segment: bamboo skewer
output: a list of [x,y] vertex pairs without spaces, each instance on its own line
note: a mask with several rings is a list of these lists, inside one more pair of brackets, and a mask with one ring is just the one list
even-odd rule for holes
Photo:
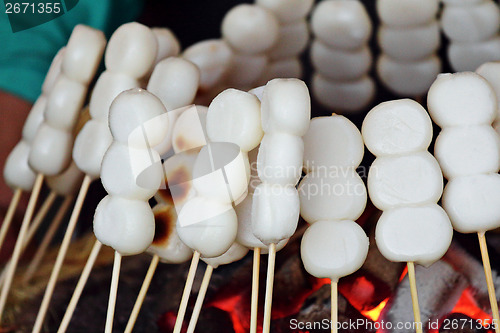
[[207,266],[198,295],[196,301],[190,321],[188,326],[187,333],[194,333],[199,316],[208,287],[213,272],[213,268],[211,265],[207,265]]
[[146,275],[137,298],[130,316],[124,332],[127,333],[131,333],[133,329],[139,313],[143,303],[151,282],[157,267],[159,260],[159,255],[154,255],[152,259]]
[[338,324],[338,282],[334,280],[331,280],[331,332],[333,333],[337,333],[338,331],[337,322]]
[[415,271],[414,263],[413,262],[409,262],[407,263],[408,271],[408,275],[410,284],[410,288],[414,315],[414,322],[416,326],[416,332],[418,333],[422,333],[423,329],[420,314],[417,289]]
[[105,333],[112,333],[113,322],[117,295],[118,286],[122,255],[119,252],[115,251],[113,269],[109,299],[106,320]]
[[57,213],[46,232],[42,241],[38,247],[34,256],[29,264],[27,269],[24,274],[23,279],[23,283],[29,283],[39,266],[54,236],[65,216],[73,200],[73,197],[66,197],[63,202],[59,208]]
[[492,326],[495,327],[495,332],[500,333],[500,326],[499,313],[495,289],[493,281],[490,262],[487,247],[485,236],[485,232],[478,232],[478,236],[485,275],[487,286],[492,312],[493,321]]
[[94,264],[102,246],[102,243],[97,240],[94,244],[86,264],[79,279],[65,313],[57,332],[60,333],[66,332],[67,328],[68,327],[75,309],[85,286]]
[[0,323],[4,311],[8,295],[13,279],[16,268],[21,254],[23,242],[25,237],[28,230],[29,224],[32,218],[43,182],[44,177],[42,174],[38,174],[36,178],[32,193],[31,194],[26,212],[24,216],[17,240],[15,246],[11,260],[11,262],[8,267],[5,280],[3,285],[0,297]]
[[265,299],[264,312],[263,333],[270,333],[271,316],[272,304],[272,299],[274,279],[275,260],[276,254],[276,244],[270,244],[269,249],[268,269],[267,274]]
[[187,307],[189,298],[194,280],[198,264],[200,257],[200,253],[197,251],[195,251],[192,259],[185,285],[180,304],[176,320],[173,333],[180,333],[182,328],[183,321]]
[[82,184],[67,228],[52,271],[42,302],[40,309],[37,316],[33,330],[33,333],[40,333],[42,326],[57,280],[60,271],[67,251],[70,244],[71,238],[75,228],[89,187],[92,180],[89,176],[85,176]]
[[260,259],[261,249],[257,247],[255,249],[254,247],[253,266],[252,282],[251,303],[250,328],[250,333],[257,333],[258,306],[259,286],[260,264]]
[[0,228],[0,249],[1,249],[11,223],[15,214],[18,205],[22,194],[22,190],[19,188],[14,191],[14,194],[9,205],[8,209],[2,224]]
[[[21,250],[21,256],[24,252],[24,251],[31,240],[36,233],[41,223],[45,219],[46,215],[50,209],[58,194],[51,192],[42,205],[37,213],[33,219],[33,222],[29,225],[28,230],[24,239]],[[8,266],[12,263],[10,259],[5,266],[5,267],[0,275],[0,285],[2,285],[5,279],[8,270]]]
[[39,227],[45,218],[57,197],[57,192],[51,191],[47,197],[37,213],[33,219],[28,229],[24,242],[23,246],[23,250],[24,250],[38,230]]

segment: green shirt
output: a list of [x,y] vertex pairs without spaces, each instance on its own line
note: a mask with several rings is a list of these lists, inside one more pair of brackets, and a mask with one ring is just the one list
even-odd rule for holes
[[78,24],[85,24],[103,31],[107,37],[121,24],[135,20],[141,11],[143,4],[141,0],[81,0],[71,10],[51,21],[29,29],[13,33],[6,13],[4,2],[0,2],[0,89],[29,101],[34,102],[41,92],[41,86],[52,59],[59,49],[66,44],[74,26]]

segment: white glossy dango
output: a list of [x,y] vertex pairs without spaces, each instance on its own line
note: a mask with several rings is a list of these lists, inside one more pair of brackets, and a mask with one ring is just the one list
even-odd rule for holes
[[94,119],[102,121],[107,124],[109,116],[109,109],[114,99],[122,92],[134,88],[140,87],[140,82],[137,80],[125,74],[106,71],[99,76],[92,93],[89,104],[90,115]]
[[114,72],[122,73],[136,79],[140,79],[149,73],[155,61],[157,55],[158,43],[154,33],[148,27],[135,22],[123,24],[115,31],[109,40],[105,55],[105,64],[107,70]]
[[303,163],[304,145],[302,138],[298,136],[287,134],[282,132],[278,132],[265,135],[260,145],[257,161],[257,167],[258,175],[261,181],[273,184],[287,185],[291,185],[295,186],[301,177]]
[[[268,247],[263,243],[253,234],[252,229],[252,214],[253,196],[253,192],[248,191],[250,192],[245,199],[234,208],[236,212],[238,220],[238,230],[236,238],[236,242],[250,249],[259,248],[261,249],[261,254],[265,254],[268,253]],[[281,250],[287,243],[289,239],[285,239],[280,241],[276,244],[276,251]]]
[[278,38],[274,46],[269,52],[270,58],[274,60],[292,57],[298,55],[304,51],[307,46],[309,39],[309,28],[306,20],[304,19],[285,25],[280,26]]
[[106,123],[92,119],[87,122],[79,133],[75,140],[73,150],[73,158],[79,169],[92,178],[99,178],[100,174],[102,160],[106,152],[113,140],[113,138]]
[[377,246],[380,251],[387,259],[397,262],[415,262],[422,265],[429,266],[443,256],[450,246],[453,233],[453,231],[449,218],[443,209],[435,204],[415,207],[403,207],[384,211],[377,224],[376,231],[376,240]]
[[366,75],[360,79],[355,81],[337,82],[330,80],[318,73],[314,73],[312,80],[312,91],[319,103],[329,108],[342,111],[351,112],[355,112],[363,109],[371,102],[375,94],[375,84],[371,78]]
[[435,20],[427,24],[409,29],[395,29],[382,25],[378,31],[378,42],[384,53],[395,60],[406,61],[416,61],[427,57],[438,49],[440,45],[440,30],[438,22]]
[[437,161],[431,154],[426,151],[394,157],[388,156],[378,157],[371,166],[368,178],[368,187],[371,200],[376,207],[382,210],[386,210],[401,206],[430,204],[435,203],[440,199],[443,189],[443,179],[440,167]]
[[268,82],[264,90],[261,111],[262,127],[265,133],[274,132],[284,132],[291,135],[302,136],[307,132],[309,126],[310,114],[310,100],[309,91],[305,83],[298,79],[275,79]]
[[310,52],[311,61],[315,69],[323,75],[323,76],[333,80],[344,81],[354,80],[362,78],[370,68],[372,63],[372,55],[368,45],[355,50],[349,51],[342,50],[329,47],[317,39],[312,43]]
[[496,172],[491,174],[480,174],[471,176],[455,178],[448,182],[443,195],[443,206],[448,214],[454,227],[457,231],[465,233],[480,232],[494,229],[499,227],[500,221],[500,211],[498,208],[500,205],[500,176]]
[[162,142],[166,133],[165,130],[168,126],[168,118],[165,108],[162,103],[157,97],[145,90],[136,88],[120,93],[111,105],[109,115],[109,127],[115,141],[119,142],[134,148],[150,148]]
[[488,61],[500,61],[500,37],[496,37],[487,40],[470,43],[453,43],[448,46],[448,58],[451,65],[454,70],[459,72],[462,71],[474,71],[479,66]]
[[280,59],[269,63],[261,79],[263,83],[273,79],[278,78],[301,78],[303,75],[303,66],[299,58],[295,57],[289,57],[291,58]]
[[[497,97],[497,102],[500,102],[500,62],[490,62],[482,64],[479,68],[476,69],[476,73],[477,73],[486,79],[490,84],[494,90]],[[499,118],[499,114],[497,114],[497,118]],[[499,110],[500,112],[500,107]]]
[[226,252],[234,242],[237,232],[238,223],[236,213],[230,204],[223,204],[219,202],[208,198],[198,197],[188,200],[178,215],[177,230],[179,236],[183,243],[184,243],[192,249],[199,252],[204,257],[210,258],[219,256]]
[[59,77],[48,97],[47,104],[44,114],[44,123],[51,126],[51,127],[67,131],[71,131],[78,118],[87,93],[87,86],[76,81],[69,79],[65,74],[61,74]]
[[432,118],[440,127],[457,126],[487,125],[492,123],[496,116],[497,110],[497,103],[495,94],[492,88],[486,80],[476,73],[467,72],[452,74],[440,74],[432,85],[428,93],[427,101],[430,114]]
[[168,123],[168,128],[165,130],[166,134],[162,142],[152,148],[159,153],[158,154],[163,157],[162,158],[170,156],[173,153],[172,146],[173,129],[179,116],[189,107],[184,107],[173,110],[167,112],[167,116],[169,120]]
[[368,41],[372,32],[372,26],[370,18],[362,3],[358,1],[342,0],[329,0],[320,2],[313,11],[311,19],[311,23],[312,29],[316,37],[329,46],[335,48],[347,50],[357,49]]
[[180,43],[177,38],[170,29],[166,28],[152,28],[151,30],[155,36],[158,44],[157,52],[154,64],[158,63],[162,60],[169,57],[177,56],[181,49]]
[[34,171],[49,176],[59,174],[68,167],[71,161],[71,153],[73,146],[73,133],[51,127],[46,124],[41,124],[36,137],[31,147],[29,158],[29,164]]
[[445,6],[441,16],[441,25],[446,36],[455,42],[474,42],[489,39],[498,32],[500,24],[500,10],[497,3],[493,1],[483,1],[475,5],[461,6],[455,6],[451,5]]
[[60,74],[62,69],[62,64],[64,56],[65,51],[66,47],[62,47],[57,53],[53,59],[46,75],[44,81],[42,85],[42,95],[48,95],[52,89]]
[[211,258],[201,258],[206,264],[211,266],[215,269],[221,265],[229,264],[237,261],[243,258],[247,254],[249,250],[247,247],[243,246],[236,242],[231,245],[231,246],[225,253],[217,257]]
[[[303,138],[304,142],[304,154],[303,159],[305,169],[308,173],[316,170],[322,171],[323,167],[327,171],[334,171],[341,172],[342,167],[356,167],[360,164],[364,154],[364,145],[360,132],[354,124],[345,117],[339,115],[335,115],[330,117],[318,117],[311,119],[309,129]],[[328,166],[335,166],[336,169],[328,170]]]
[[376,2],[377,12],[381,20],[384,24],[395,28],[420,26],[427,23],[436,18],[439,6],[439,2],[436,0],[423,0],[419,1],[409,0],[380,0]]
[[254,83],[262,77],[268,65],[268,57],[264,54],[258,54],[252,55],[240,53],[235,53],[230,63],[224,79],[227,84],[241,89],[254,87]]
[[314,0],[256,0],[255,3],[260,6],[268,9],[274,13],[277,17],[281,23],[288,23],[296,21],[306,16],[309,12],[314,4]]
[[300,208],[301,216],[310,224],[320,220],[336,220],[349,219],[356,220],[363,212],[366,206],[367,196],[365,185],[357,173],[354,168],[342,168],[331,175],[321,172],[317,173],[313,172],[306,175],[302,180],[299,185],[298,191],[300,199]]
[[3,172],[5,182],[13,189],[19,188],[25,191],[30,191],[34,184],[36,177],[35,173],[28,164],[28,159],[30,152],[30,145],[22,139],[14,148],[7,157]]
[[275,244],[284,239],[290,238],[296,230],[299,217],[299,206],[300,208],[299,196],[294,186],[285,186],[263,183],[256,188],[253,196],[252,211],[252,232],[261,242],[267,245],[271,244]]
[[444,176],[449,179],[461,176],[465,176],[484,173],[496,173],[500,168],[500,138],[494,129],[489,125],[483,125],[481,126],[453,127],[443,129],[436,140],[435,149],[435,155],[443,171]]
[[248,163],[237,145],[225,142],[212,142],[203,147],[200,151],[195,162],[193,170],[193,184],[198,193],[202,196],[216,200],[222,203],[230,203],[246,195],[248,183],[248,179],[246,163]]
[[232,60],[233,54],[230,47],[225,41],[217,39],[208,40],[199,42],[189,47],[184,51],[182,56],[196,65],[200,71],[200,89],[207,90],[219,84],[227,71]]
[[155,199],[160,202],[172,205],[173,204],[177,213],[180,213],[182,207],[187,201],[195,196],[196,192],[194,189],[192,182],[193,178],[193,170],[197,155],[188,153],[179,153],[181,154],[176,154],[164,161],[163,166],[164,180],[161,185],[162,186],[155,195]]
[[67,196],[75,194],[79,189],[83,180],[84,175],[77,166],[74,162],[63,172],[59,175],[46,178],[46,182],[50,189],[58,194],[62,196]]
[[378,156],[395,155],[421,151],[427,149],[432,139],[432,123],[425,109],[418,103],[409,99],[402,99],[393,101],[383,102],[372,109],[366,116],[363,122],[362,129],[362,133],[364,141],[367,147],[374,155]]
[[264,88],[265,90],[265,85],[264,85],[252,89],[248,91],[250,93],[254,95],[258,98],[261,103],[263,99]]
[[167,110],[173,110],[191,104],[197,92],[200,78],[200,73],[196,65],[189,61],[181,58],[171,57],[161,61],[155,66],[147,87],[147,90],[159,98],[163,103]]
[[267,50],[275,44],[278,38],[279,30],[279,22],[273,13],[266,9],[256,5],[242,4],[232,8],[225,16],[222,22],[222,34],[224,38],[233,48],[239,52],[250,54],[254,54],[263,52]]
[[23,139],[27,142],[30,143],[35,139],[37,131],[40,126],[44,120],[44,114],[45,108],[47,104],[47,97],[42,95],[38,98],[33,106],[30,111],[27,117],[23,127],[22,134]]
[[62,69],[65,75],[72,80],[88,85],[92,80],[95,73],[101,61],[104,50],[106,44],[106,40],[103,32],[85,25],[79,24],[73,30],[66,46],[62,62]]
[[109,194],[133,200],[147,200],[153,196],[160,186],[163,176],[160,156],[155,151],[132,148],[122,144],[114,142],[108,149],[102,161],[101,172],[101,180],[104,187]]
[[144,201],[126,199],[115,196],[107,195],[99,204],[96,209],[93,225],[94,234],[100,242],[111,247],[124,256],[139,254],[145,251],[153,241],[155,230],[154,216],[148,203]]
[[348,220],[336,221],[334,222],[325,220],[316,222],[305,231],[301,244],[301,256],[305,269],[312,275],[318,278],[329,278],[335,281],[358,270],[362,265],[366,259],[369,245],[369,240],[362,228],[356,222]]
[[233,89],[227,89],[214,98],[209,107],[206,121],[207,133],[211,142],[230,142],[238,145],[242,151],[247,152],[255,148],[262,139],[263,133],[261,126],[260,103],[257,97],[253,94]]
[[162,204],[158,204],[153,209],[155,220],[155,234],[152,243],[147,250],[147,252],[158,255],[162,262],[173,264],[183,263],[191,258],[193,251],[182,242],[177,234],[176,228],[177,214],[173,206]]
[[393,59],[386,55],[383,55],[378,58],[376,65],[377,72],[384,85],[393,92],[399,95],[406,96],[418,96],[426,93],[438,74],[441,72],[441,61],[436,55],[432,55],[426,58],[412,62],[404,62]]
[[208,111],[207,107],[197,105],[195,106],[187,107],[179,116],[176,121],[172,131],[172,146],[174,151],[178,153],[201,147],[207,144],[208,140],[206,133],[206,120]]

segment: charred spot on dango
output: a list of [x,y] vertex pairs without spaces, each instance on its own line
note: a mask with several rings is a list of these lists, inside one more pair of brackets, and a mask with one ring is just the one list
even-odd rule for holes
[[155,213],[155,233],[152,245],[160,246],[167,242],[175,227],[177,216],[174,206],[167,206]]
[[189,191],[191,187],[190,178],[190,172],[184,167],[179,167],[168,174],[165,179],[166,188],[158,191],[162,199],[173,204],[176,201],[182,201],[186,199],[188,195]]

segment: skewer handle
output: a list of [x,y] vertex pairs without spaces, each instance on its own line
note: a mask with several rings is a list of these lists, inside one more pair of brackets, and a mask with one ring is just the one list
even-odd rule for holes
[[32,333],[40,333],[50,302],[57,280],[60,271],[65,257],[71,241],[72,236],[86,196],[89,187],[92,180],[89,176],[86,176],[83,181],[65,233],[53,268],[49,279],[35,323]]
[[188,303],[189,298],[194,280],[198,264],[200,257],[200,253],[196,250],[193,255],[186,282],[185,287],[183,292],[179,309],[175,324],[173,333],[180,333],[181,331],[184,318]]
[[486,280],[488,291],[492,312],[493,322],[495,329],[495,333],[500,333],[500,326],[498,304],[497,302],[495,289],[492,276],[491,268],[487,246],[484,232],[479,232],[478,236],[483,264]]
[[407,263],[408,271],[408,275],[410,284],[410,288],[414,315],[414,320],[416,327],[416,332],[418,333],[422,333],[423,329],[420,314],[417,289],[415,271],[414,263],[413,262],[409,262]]
[[257,247],[254,248],[253,265],[252,284],[251,305],[250,329],[250,333],[257,333],[257,322],[258,306],[259,286],[260,264],[260,259],[261,249]]
[[112,333],[113,324],[115,308],[118,288],[119,277],[121,264],[121,260],[122,256],[119,252],[115,251],[113,269],[111,284],[107,312],[105,329],[105,333]]
[[276,244],[270,244],[269,249],[268,267],[266,285],[266,289],[264,311],[263,333],[270,333],[271,316],[272,304],[272,299],[274,279],[275,262],[276,252]]
[[331,280],[331,332],[333,333],[337,333],[338,331],[337,322],[338,324],[338,282],[335,280]]
[[[21,250],[21,256],[38,229],[38,228],[45,218],[57,196],[56,192],[51,192],[46,199],[33,219],[32,223],[29,226],[25,237],[23,243]],[[9,260],[2,271],[0,275],[0,286],[3,285],[11,260]]]
[[19,188],[14,191],[14,194],[9,205],[8,209],[2,224],[0,228],[0,249],[1,249],[11,223],[15,214],[18,205],[22,194],[22,190]]
[[70,207],[73,197],[66,197],[60,207],[49,228],[46,232],[42,241],[36,251],[35,255],[29,264],[27,269],[24,274],[23,279],[24,284],[30,283],[29,282],[37,270],[51,242],[57,231],[67,212]]
[[38,174],[31,194],[26,212],[23,219],[22,223],[14,249],[10,264],[9,264],[5,279],[0,296],[0,323],[4,311],[7,299],[14,276],[15,271],[20,257],[25,236],[28,230],[29,224],[32,218],[43,182],[44,177],[42,174]]
[[32,223],[31,223],[27,232],[26,237],[23,244],[23,250],[25,249],[33,237],[36,233],[39,227],[45,218],[51,207],[57,197],[57,192],[51,191],[47,197],[37,213],[33,219]]
[[126,327],[124,333],[131,333],[133,329],[139,313],[143,303],[151,282],[157,267],[159,260],[159,255],[154,255],[152,259],[146,275],[135,303],[129,319]]
[[62,333],[66,332],[70,322],[73,314],[89,276],[93,266],[103,244],[97,240],[94,244],[86,264],[83,270],[79,280],[75,288],[73,295],[67,308],[61,323],[57,332]]
[[208,287],[213,271],[213,267],[208,264],[202,281],[202,282],[196,301],[190,321],[188,326],[187,333],[194,333],[199,316]]

